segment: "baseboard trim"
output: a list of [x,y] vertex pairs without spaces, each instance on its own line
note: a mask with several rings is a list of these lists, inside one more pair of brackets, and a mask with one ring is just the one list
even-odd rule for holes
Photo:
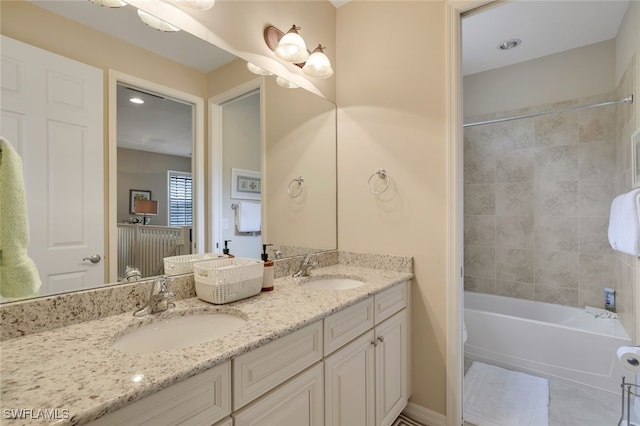
[[410,402],[409,401],[402,413],[416,421],[424,424],[427,426],[446,426],[446,416],[442,414],[426,408],[417,404]]

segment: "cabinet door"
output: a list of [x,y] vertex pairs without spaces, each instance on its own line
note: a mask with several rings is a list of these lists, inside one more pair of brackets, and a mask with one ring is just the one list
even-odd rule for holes
[[375,426],[375,382],[374,373],[375,369],[374,332],[370,331],[325,359],[325,426]]
[[375,335],[377,343],[376,350],[376,426],[390,426],[407,404],[408,396],[408,339],[406,310],[402,310],[375,328]]
[[277,388],[233,415],[235,426],[320,426],[324,425],[323,394],[323,363],[318,364]]

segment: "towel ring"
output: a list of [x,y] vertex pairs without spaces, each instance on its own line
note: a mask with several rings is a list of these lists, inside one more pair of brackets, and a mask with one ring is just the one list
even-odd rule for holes
[[[302,194],[304,186],[304,178],[301,176],[298,177],[293,179],[289,182],[287,190],[288,194],[291,198],[296,198],[300,196]],[[296,183],[298,188],[297,193],[295,190],[296,186],[291,186],[295,183]]]
[[[369,177],[368,184],[369,189],[370,193],[375,195],[379,195],[383,193],[388,189],[390,185],[391,179],[385,169],[380,169],[375,172]],[[386,180],[386,184],[381,190],[377,191],[373,190],[372,180],[374,176],[378,176],[381,180],[382,179]]]

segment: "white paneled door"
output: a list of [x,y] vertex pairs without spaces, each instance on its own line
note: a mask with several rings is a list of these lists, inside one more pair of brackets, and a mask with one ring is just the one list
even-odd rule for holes
[[29,216],[30,240],[28,251],[38,267],[42,282],[41,295],[94,287],[104,281],[104,248],[103,97],[103,73],[100,69],[83,64],[7,37],[2,36],[2,96],[1,101],[2,119],[0,132],[15,148],[22,158]]

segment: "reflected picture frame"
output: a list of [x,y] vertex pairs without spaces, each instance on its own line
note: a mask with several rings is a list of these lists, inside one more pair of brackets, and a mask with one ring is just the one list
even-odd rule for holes
[[130,214],[135,214],[135,200],[139,199],[142,200],[151,200],[151,194],[152,194],[150,190],[146,190],[130,189]]
[[232,168],[231,171],[231,199],[261,200],[261,173],[256,171]]
[[631,135],[632,163],[632,182],[633,188],[640,187],[640,131],[640,127]]

